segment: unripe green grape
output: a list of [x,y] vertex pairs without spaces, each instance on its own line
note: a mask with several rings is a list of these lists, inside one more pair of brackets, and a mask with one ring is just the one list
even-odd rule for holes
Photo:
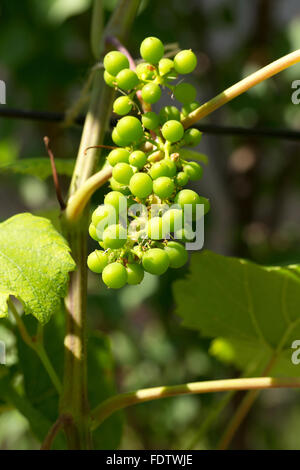
[[151,274],[160,275],[166,272],[169,266],[169,258],[166,252],[159,248],[154,248],[148,250],[144,255],[142,259],[142,263],[145,270]]
[[175,187],[175,185],[171,178],[162,176],[156,179],[153,184],[153,189],[154,193],[162,199],[165,199],[170,197],[174,191]]
[[195,238],[195,234],[192,229],[193,228],[186,224],[185,224],[183,228],[179,229],[174,232],[174,238],[177,239],[181,240],[183,242],[187,242],[191,241]]
[[153,164],[149,171],[149,173],[152,179],[154,180],[160,177],[165,176],[169,176],[169,169],[167,165],[165,160],[161,160],[163,161],[156,162]]
[[142,41],[140,48],[140,53],[142,58],[146,61],[152,63],[150,64],[154,64],[158,63],[163,56],[164,54],[164,48],[163,44],[158,38],[154,37],[148,37]]
[[201,133],[198,129],[192,128],[191,128],[186,131],[185,132],[184,137],[184,141],[186,145],[191,146],[197,146],[200,142],[202,138],[202,131]]
[[148,174],[139,172],[133,175],[130,181],[129,187],[133,195],[141,199],[145,198],[151,194],[153,188],[153,184],[152,180]]
[[169,232],[173,232],[181,227],[182,227],[183,219],[183,212],[181,209],[171,208],[171,209],[164,213],[162,217],[163,225],[165,231]]
[[115,127],[112,132],[112,139],[113,141],[117,146],[124,147],[128,145],[129,145],[128,140],[126,138],[122,138],[118,133]]
[[116,222],[117,216],[116,211],[114,206],[109,203],[106,203],[103,205],[98,206],[96,210],[93,212],[92,217],[92,223],[95,227],[97,230],[97,225],[105,219],[111,224]]
[[126,163],[130,162],[129,161],[130,152],[127,150],[123,148],[118,148],[111,151],[108,156],[107,159],[111,166],[115,166],[118,163],[122,163],[120,162]]
[[117,114],[122,116],[128,114],[131,110],[133,105],[131,99],[126,96],[120,96],[114,101],[113,106],[113,111]]
[[128,187],[123,185],[119,183],[112,177],[111,177],[109,181],[110,181],[110,185],[112,190],[115,191],[117,191],[121,193],[126,196],[129,195],[130,195],[130,191]]
[[144,152],[138,150],[131,153],[129,159],[129,163],[133,166],[139,169],[142,169],[146,163],[147,162],[147,158]]
[[128,277],[127,272],[124,266],[119,263],[115,262],[113,262],[105,267],[102,273],[102,279],[105,284],[110,288],[118,289],[124,286],[127,282]]
[[155,130],[159,125],[159,118],[157,114],[154,112],[150,111],[145,113],[142,115],[142,120],[143,126],[147,129],[151,130]]
[[124,69],[119,72],[116,77],[116,81],[119,88],[126,91],[130,90],[137,86],[139,82],[139,79],[136,73],[132,70],[128,68],[129,69]]
[[196,209],[197,205],[202,203],[201,200],[200,196],[194,191],[189,189],[184,189],[177,193],[177,194],[175,198],[175,202],[180,205],[182,209],[185,209],[184,205],[191,205],[192,207],[192,214],[193,220],[197,217],[197,213]]
[[112,75],[105,70],[103,75],[105,83],[109,86],[114,88],[116,85],[116,77]]
[[114,76],[116,76],[122,69],[129,68],[129,62],[126,56],[122,53],[118,51],[112,51],[105,55],[103,63],[105,70],[110,74]]
[[121,184],[128,185],[130,180],[133,175],[133,171],[130,165],[126,163],[117,163],[114,167],[112,173],[113,177],[117,182]]
[[118,224],[108,226],[104,231],[103,234],[103,242],[105,249],[109,248],[113,249],[117,249],[123,247],[125,244],[127,240],[127,231],[122,225]]
[[179,172],[176,176],[175,180],[177,184],[177,185],[181,186],[185,186],[188,182],[189,181],[189,177],[187,173],[183,172]]
[[127,281],[129,285],[136,285],[141,283],[144,277],[144,270],[141,264],[133,263],[128,263],[126,267],[127,274],[128,278]]
[[145,85],[144,86],[141,91],[141,94],[144,101],[149,104],[153,104],[157,102],[161,97],[161,90],[160,86],[154,83],[149,83]]
[[137,65],[136,69],[136,73],[139,79],[143,81],[155,79],[155,67],[152,65],[148,63],[141,63]]
[[179,243],[175,241],[169,241],[167,245],[164,249],[166,252],[169,258],[169,266],[172,268],[179,268],[183,266],[187,262],[188,258],[188,254],[184,246]]
[[89,233],[90,237],[96,241],[100,240],[99,239],[97,235],[96,227],[95,227],[93,223],[92,222],[89,226]]
[[170,177],[174,177],[176,175],[177,171],[176,163],[173,161],[169,159],[165,159],[165,164],[168,170],[168,176]]
[[119,211],[120,206],[122,206],[126,207],[127,201],[126,197],[120,192],[118,191],[112,191],[108,193],[107,193],[104,199],[104,204],[113,206],[116,211]]
[[164,138],[168,141],[172,143],[176,142],[182,139],[182,138],[184,134],[184,129],[181,123],[175,120],[168,120],[163,126],[161,131]]
[[178,109],[174,106],[166,106],[162,108],[159,113],[159,118],[161,125],[162,125],[168,121],[171,120],[175,120],[180,121],[180,113]]
[[192,72],[195,68],[197,64],[197,59],[195,54],[190,50],[183,50],[176,54],[176,55],[174,59],[174,66],[176,71],[180,74],[187,74]]
[[185,165],[184,165],[183,169],[184,173],[186,173],[191,181],[195,181],[201,179],[203,175],[203,170],[201,166],[195,162],[192,162],[192,161]]
[[194,101],[196,97],[196,90],[194,86],[188,83],[179,83],[175,88],[174,95],[177,100],[184,104],[186,104],[190,103]]
[[162,218],[157,216],[158,217],[153,217],[148,221],[147,226],[147,232],[148,238],[152,239],[153,240],[160,240],[166,237],[167,233],[163,230]]
[[143,135],[143,129],[140,121],[135,117],[131,116],[127,116],[120,119],[117,124],[115,129],[122,140],[126,141],[128,145],[129,144],[139,141]]
[[104,251],[100,250],[96,250],[89,255],[87,260],[87,264],[90,270],[96,273],[101,273],[105,267],[108,263],[108,256]]
[[162,58],[159,62],[158,67],[159,73],[162,77],[163,76],[167,74],[173,69],[174,65],[174,61],[168,58]]
[[182,117],[185,117],[199,107],[200,105],[201,104],[196,101],[191,103],[186,104],[182,107],[181,112]]

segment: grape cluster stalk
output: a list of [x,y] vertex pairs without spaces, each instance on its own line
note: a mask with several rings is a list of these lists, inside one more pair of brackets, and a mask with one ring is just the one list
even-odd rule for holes
[[[93,213],[89,231],[91,237],[99,243],[100,247],[88,256],[88,265],[91,271],[102,274],[102,278],[107,287],[117,289],[127,284],[139,284],[143,279],[145,271],[155,275],[162,275],[169,268],[180,268],[188,261],[188,255],[184,243],[196,237],[193,228],[199,216],[197,206],[205,207],[202,213],[206,214],[210,207],[209,201],[192,190],[184,188],[188,182],[202,179],[203,169],[197,162],[185,160],[180,148],[198,146],[203,133],[194,128],[184,130],[181,120],[200,105],[196,100],[196,89],[190,84],[182,80],[178,80],[179,75],[185,75],[191,73],[197,65],[196,55],[190,50],[183,50],[177,53],[173,60],[164,57],[164,45],[158,38],[148,37],[141,42],[140,51],[142,60],[134,70],[130,69],[128,58],[119,51],[110,51],[104,58],[104,79],[107,85],[119,91],[121,95],[114,101],[113,108],[114,112],[121,117],[112,132],[111,138],[116,147],[107,155],[107,160],[113,169],[110,184],[112,190],[106,194],[104,201]],[[167,89],[172,97],[181,103],[181,110],[173,105],[162,107],[158,113],[151,110],[151,106],[160,100],[163,89]],[[186,224],[187,207],[189,207],[190,219]]]

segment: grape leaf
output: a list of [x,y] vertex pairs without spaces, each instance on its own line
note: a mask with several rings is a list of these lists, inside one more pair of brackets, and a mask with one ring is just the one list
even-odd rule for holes
[[196,160],[206,165],[208,164],[208,157],[204,154],[187,149],[180,149],[180,156],[185,159],[190,160]]
[[292,350],[291,345],[295,339],[300,339],[300,284],[299,267],[295,266],[277,267],[268,267],[260,266],[248,261],[222,256],[207,251],[194,254],[191,260],[190,272],[186,279],[177,281],[174,286],[174,293],[177,305],[177,313],[183,320],[183,326],[200,331],[201,335],[212,338],[223,338],[219,342],[212,345],[212,352],[225,360],[229,359],[242,370],[251,363],[266,364],[276,357],[276,361],[273,371],[279,374],[286,373],[299,375],[299,370],[291,361]]
[[54,228],[49,220],[34,216],[28,213],[23,213],[15,216],[0,224],[0,317],[7,316],[7,302],[9,295],[13,295],[23,304],[25,313],[34,315],[41,323],[46,323],[54,312],[60,308],[61,298],[65,295],[69,272],[75,269],[75,264],[70,255],[68,246],[65,240]]
[[[0,173],[10,173],[15,174],[30,175],[40,179],[44,180],[49,177],[52,173],[51,167],[50,160],[46,158],[29,158],[27,159],[23,159],[4,165],[0,165]],[[58,174],[69,176],[71,177],[74,169],[74,161],[67,159],[56,159],[55,161],[56,167]]]

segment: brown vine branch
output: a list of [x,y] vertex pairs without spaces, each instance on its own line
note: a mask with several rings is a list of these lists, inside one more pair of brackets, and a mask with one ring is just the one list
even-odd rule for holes
[[40,450],[50,450],[53,444],[54,440],[57,435],[67,424],[71,424],[73,421],[71,416],[61,414],[56,421],[51,427],[48,432],[41,446]]
[[52,172],[53,180],[55,188],[57,199],[60,206],[61,210],[64,210],[66,207],[62,194],[57,171],[55,163],[55,159],[52,151],[50,148],[50,141],[49,137],[45,136],[43,140],[48,154],[50,159]]

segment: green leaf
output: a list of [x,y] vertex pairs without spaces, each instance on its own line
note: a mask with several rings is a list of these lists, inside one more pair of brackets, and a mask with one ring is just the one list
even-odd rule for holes
[[[15,174],[30,175],[40,179],[44,180],[49,177],[52,173],[50,160],[46,158],[31,158],[27,159],[23,159],[4,165],[0,165],[0,173],[8,173]],[[56,167],[58,174],[69,176],[71,177],[73,172],[74,166],[74,161],[66,159],[56,159],[55,161]]]
[[208,157],[204,154],[190,150],[186,149],[180,149],[179,154],[180,152],[180,156],[184,159],[191,160],[196,160],[201,162],[206,165],[208,164]]
[[276,358],[276,364],[273,371],[279,374],[286,373],[299,375],[299,368],[291,363],[292,352],[291,345],[294,339],[300,339],[300,284],[299,267],[295,266],[279,267],[264,267],[244,260],[227,257],[208,252],[194,254],[191,261],[190,272],[186,279],[177,281],[174,286],[174,293],[177,305],[177,313],[182,317],[184,326],[200,331],[203,336],[220,339],[212,344],[211,351],[224,361],[230,361],[243,370],[252,363],[263,365]]
[[75,269],[75,264],[69,253],[70,250],[65,240],[54,228],[49,220],[24,213],[15,216],[0,224],[0,317],[7,316],[7,301],[9,295],[13,295],[23,304],[25,313],[34,315],[41,323],[46,323],[54,312],[60,308],[61,298],[65,296],[69,272]]

